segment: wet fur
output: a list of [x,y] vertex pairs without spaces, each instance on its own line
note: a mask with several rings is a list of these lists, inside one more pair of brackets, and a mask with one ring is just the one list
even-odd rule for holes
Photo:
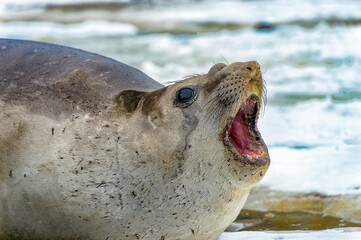
[[[0,40],[0,46],[6,46],[7,52],[0,53],[0,239],[214,239],[235,219],[245,202],[251,187],[262,178],[269,165],[268,155],[253,164],[234,152],[231,146],[224,146],[222,137],[236,111],[249,94],[262,95],[261,78],[258,64],[254,62],[215,65],[207,74],[194,76],[169,86],[163,87],[139,71],[110,59],[75,49],[32,42]],[[199,86],[198,98],[190,106],[174,107],[175,93],[181,86]],[[33,56],[41,50],[42,55]]]

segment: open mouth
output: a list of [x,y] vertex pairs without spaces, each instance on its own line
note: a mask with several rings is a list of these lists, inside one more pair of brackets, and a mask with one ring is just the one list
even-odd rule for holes
[[225,140],[228,144],[230,142],[237,151],[242,155],[248,156],[248,157],[251,162],[255,162],[258,158],[265,155],[265,153],[262,149],[262,143],[261,136],[258,130],[257,125],[258,118],[260,106],[259,99],[256,95],[251,95],[245,102],[238,111],[231,124],[228,133],[225,138]]

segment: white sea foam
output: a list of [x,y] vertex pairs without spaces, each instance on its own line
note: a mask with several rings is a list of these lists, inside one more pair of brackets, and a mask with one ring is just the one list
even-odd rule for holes
[[143,21],[149,21],[160,22],[164,21],[171,22],[179,21],[196,22],[206,22],[210,21],[225,22],[253,23],[262,21],[281,22],[295,20],[306,20],[322,18],[328,18],[336,16],[347,18],[358,18],[361,14],[361,7],[359,3],[353,0],[345,1],[314,1],[310,0],[306,1],[298,0],[294,0],[290,5],[288,1],[282,0],[275,1],[208,1],[205,6],[202,2],[190,4],[180,4],[176,7],[158,6],[151,8],[145,8],[141,10],[128,11],[122,16],[125,18],[134,18]]
[[321,146],[327,146],[337,148],[349,143],[354,142],[360,144],[361,138],[361,107],[361,101],[353,101],[342,103],[335,103],[329,99],[324,100],[316,100],[308,101],[294,105],[281,106],[273,105],[267,106],[265,114],[259,121],[259,127],[264,138],[270,147],[284,146],[289,147],[297,146],[309,148]]
[[[361,63],[359,56],[361,55],[361,28],[357,26],[346,27],[340,26],[330,27],[325,24],[321,24],[311,29],[294,26],[279,27],[276,31],[264,33],[258,32],[248,28],[235,32],[226,31],[206,34],[178,36],[167,34],[138,35],[136,39],[131,37],[138,32],[135,26],[127,23],[89,20],[83,23],[59,24],[48,22],[0,22],[0,37],[11,37],[36,40],[50,35],[55,42],[65,42],[73,36],[78,39],[73,44],[77,42],[90,42],[85,45],[89,51],[96,51],[114,57],[121,56],[120,60],[141,67],[150,67],[146,62],[151,62],[153,67],[143,69],[160,81],[166,81],[179,79],[188,74],[198,72],[206,72],[214,62],[223,61],[223,56],[230,62],[239,61],[256,60],[260,62],[265,72],[264,76],[269,84],[270,93],[306,90],[316,92],[337,91],[338,86],[349,87],[354,87],[359,84],[358,77],[361,73],[361,68],[357,68]],[[88,39],[94,36],[104,37],[102,41],[108,41],[102,47]],[[131,35],[130,39],[124,36],[120,39],[106,39],[107,36]],[[84,43],[80,43],[77,47],[83,47]],[[286,80],[291,84],[283,84]],[[311,66],[305,66],[301,64],[308,64]],[[124,15],[128,11],[119,14]],[[188,68],[193,72],[186,71]]]
[[[316,1],[308,0],[294,0],[290,5],[288,1],[282,0],[275,1],[207,1],[206,5],[202,2],[194,2],[190,5],[188,1],[178,1],[183,2],[174,7],[174,5],[163,5],[131,10],[124,12],[121,17],[124,19],[136,19],[140,21],[150,22],[174,22],[178,21],[195,22],[205,22],[209,21],[228,22],[253,23],[262,21],[279,22],[298,20],[306,20],[322,18],[331,18],[336,16],[342,18],[358,18],[361,14],[361,5],[355,0],[335,1],[337,0],[320,0]],[[2,0],[0,3],[0,11],[2,8],[2,14],[6,14],[12,9],[16,11],[20,9],[30,9],[35,7],[39,8],[51,4],[74,4],[73,0]],[[96,2],[100,3],[113,2],[130,2],[130,0],[79,0],[75,3],[87,3]]]
[[273,189],[293,191],[314,192],[319,192],[328,194],[361,193],[361,182],[359,176],[361,169],[360,153],[361,147],[361,101],[334,104],[329,100],[316,100],[294,105],[281,107],[269,106],[265,114],[264,118],[260,119],[260,130],[265,141],[268,145],[272,163],[265,177],[260,183]]
[[121,3],[126,2],[130,2],[130,0],[75,0],[77,1],[71,0],[1,0],[0,5],[0,9],[9,11],[13,10],[17,11],[22,10],[36,8],[41,8],[46,6],[50,4],[55,5],[72,4],[93,3],[98,3],[119,2]]
[[263,77],[267,80],[269,97],[271,97],[281,93],[284,94],[300,94],[304,93],[309,95],[316,94],[328,94],[337,92],[342,87],[353,86],[353,87],[357,85],[358,76],[361,72],[353,67],[350,67],[345,65],[329,68],[322,65],[309,66],[305,67],[299,67],[287,64],[278,64],[280,65],[275,65],[268,69]]
[[48,22],[22,22],[0,23],[0,37],[12,38],[33,39],[45,37],[73,37],[73,38],[86,36],[90,37],[95,36],[107,36],[132,35],[136,34],[137,28],[130,24],[122,23],[116,22],[118,23],[99,21],[89,20],[82,23],[72,24],[71,25],[59,24]]
[[[326,94],[337,92],[341,88],[360,88],[361,62],[359,58],[361,54],[361,27],[350,27],[346,28],[338,27],[332,28],[332,32],[326,31],[321,26],[312,30],[306,30],[295,28],[282,29],[275,33],[263,34],[248,29],[237,32],[226,32],[214,34],[206,34],[194,36],[176,37],[167,34],[139,36],[135,39],[120,39],[121,44],[118,44],[118,51],[122,52],[122,60],[127,57],[127,52],[132,58],[131,64],[135,64],[156,79],[162,82],[179,79],[191,73],[206,73],[214,62],[224,61],[222,55],[226,58],[228,62],[256,60],[260,62],[268,85],[270,96],[280,93],[288,93],[293,92],[313,94],[321,93]],[[146,55],[144,62],[134,58],[134,52],[137,48],[126,48],[131,41],[133,46],[138,46],[143,52],[140,56]],[[296,37],[285,37],[283,32],[288,32]],[[333,50],[342,46],[342,53]],[[349,42],[346,46],[343,42]]]
[[269,231],[265,232],[261,231],[253,231],[231,232],[226,232],[221,235],[217,240],[238,240],[242,239],[263,240],[278,240],[282,239],[293,240],[311,240],[315,239],[320,240],[338,240],[342,239],[353,240],[357,240],[361,239],[361,232],[354,229],[353,231],[337,229],[331,229],[333,230],[313,231],[301,231],[285,232]]
[[331,147],[320,147],[312,149],[307,149],[299,150],[282,147],[276,148],[271,148],[270,152],[272,163],[264,179],[262,180],[260,185],[270,187],[270,189],[297,192],[302,192],[306,193],[313,192],[317,192],[331,195],[344,194],[361,194],[361,183],[359,179],[361,169],[361,165],[359,157],[360,146],[350,145],[344,145],[337,148]]

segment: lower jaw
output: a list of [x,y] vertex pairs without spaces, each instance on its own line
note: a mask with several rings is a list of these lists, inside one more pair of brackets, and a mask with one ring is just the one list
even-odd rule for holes
[[255,162],[258,158],[262,157],[266,154],[265,153],[264,151],[261,151],[257,153],[253,152],[249,150],[244,150],[242,154],[244,156],[248,157],[251,162]]
[[[254,137],[247,137],[249,136],[252,134],[250,133],[247,134],[248,136],[244,137],[243,140],[240,140],[234,137],[237,137],[232,134],[231,136],[229,131],[227,137],[228,141],[230,144],[238,154],[245,157],[249,159],[250,162],[254,162],[259,158],[264,156],[265,155],[265,151],[263,151],[262,146],[262,144],[257,141],[256,141]],[[257,134],[259,139],[260,139],[259,133],[254,133]]]
[[244,157],[246,157],[249,161],[253,163],[256,162],[256,161],[264,156],[265,156],[265,152],[263,151],[259,151],[255,152],[247,149],[245,149],[241,151],[238,150],[234,147],[239,154]]
[[232,143],[232,141],[228,136],[228,131],[226,135],[224,138],[224,145],[228,148],[232,148],[233,152],[234,155],[241,156],[244,158],[248,159],[251,163],[255,163],[258,159],[266,157],[266,153],[262,148],[256,149],[237,149],[236,144],[234,143]]

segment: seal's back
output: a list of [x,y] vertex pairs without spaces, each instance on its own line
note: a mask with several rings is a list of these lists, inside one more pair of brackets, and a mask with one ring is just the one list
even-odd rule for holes
[[108,102],[113,95],[118,92],[125,89],[130,89],[146,91],[157,89],[163,86],[142,72],[134,68],[109,58],[77,49],[56,45],[29,41],[17,40],[0,39],[0,99],[6,103],[12,103],[18,105],[26,105],[30,111],[44,115],[55,117],[66,114],[72,114],[78,112],[85,112],[96,113],[101,111],[105,107],[104,102]]

